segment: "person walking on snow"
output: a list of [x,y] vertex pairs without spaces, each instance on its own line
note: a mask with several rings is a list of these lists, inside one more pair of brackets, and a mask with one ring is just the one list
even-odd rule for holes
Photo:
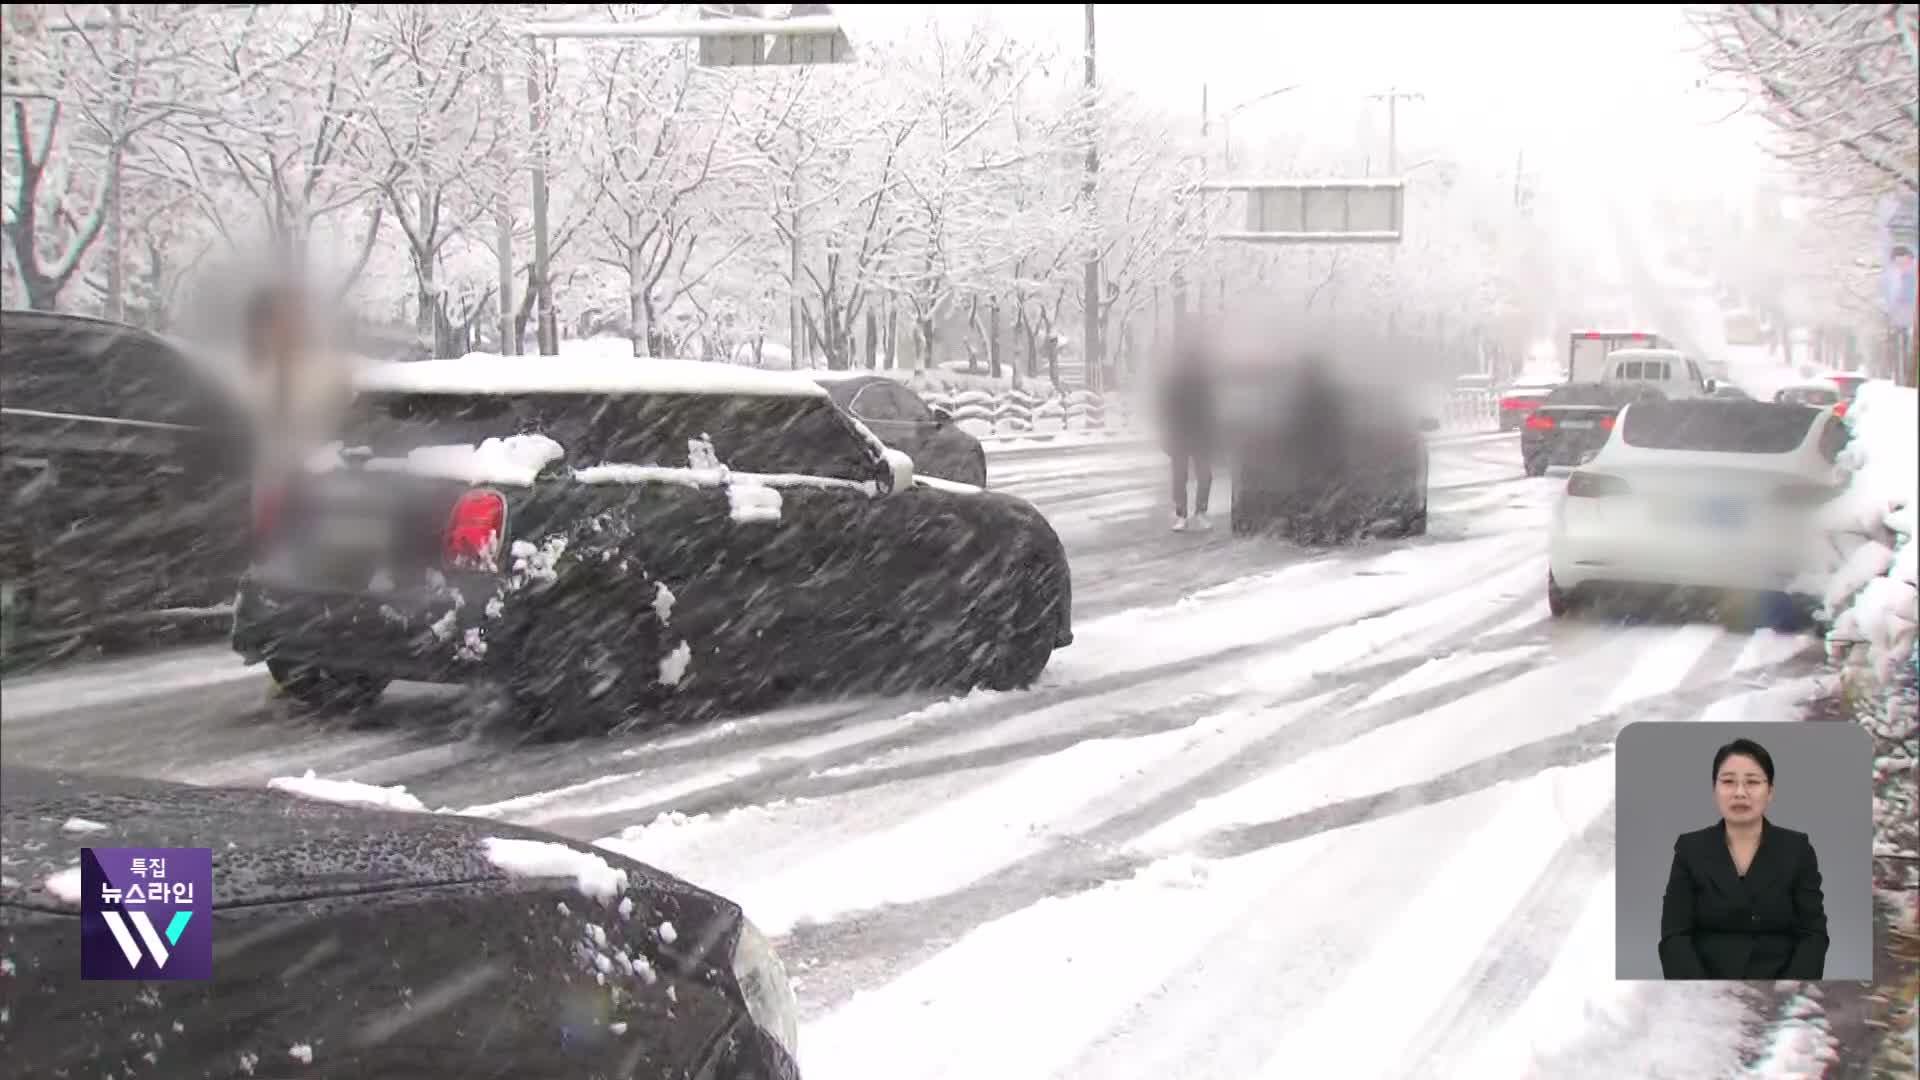
[[[1163,378],[1160,399],[1160,416],[1164,448],[1170,459],[1175,531],[1205,531],[1212,527],[1207,515],[1212,478],[1211,459],[1215,449],[1216,415],[1213,358],[1206,344],[1197,340],[1186,342],[1175,351],[1171,368]],[[1189,516],[1188,489],[1189,471],[1193,476],[1192,511]]]

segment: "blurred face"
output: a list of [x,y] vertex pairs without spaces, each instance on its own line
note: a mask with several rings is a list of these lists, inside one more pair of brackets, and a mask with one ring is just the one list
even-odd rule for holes
[[1716,804],[1723,818],[1731,824],[1746,825],[1758,823],[1767,808],[1772,794],[1771,785],[1758,762],[1747,756],[1736,754],[1728,757],[1722,764],[1716,779]]

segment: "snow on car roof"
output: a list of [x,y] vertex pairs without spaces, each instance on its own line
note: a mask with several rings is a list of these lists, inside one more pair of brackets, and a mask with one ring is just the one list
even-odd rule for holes
[[826,397],[826,390],[804,375],[712,362],[656,358],[509,357],[473,352],[460,358],[376,364],[356,372],[356,386],[363,391],[433,394],[606,393],[619,394],[697,394],[763,396]]

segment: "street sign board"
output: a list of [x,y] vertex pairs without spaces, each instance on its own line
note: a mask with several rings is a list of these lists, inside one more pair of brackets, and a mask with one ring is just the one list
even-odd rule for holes
[[1243,229],[1213,234],[1216,239],[1261,243],[1398,243],[1402,239],[1405,183],[1404,179],[1366,179],[1358,180],[1286,180],[1214,182],[1203,185],[1206,190],[1244,194]]
[[[832,15],[831,4],[779,5],[731,4],[702,6],[699,40],[699,63],[706,67],[751,67],[850,63],[855,57],[851,43]],[[786,8],[783,12],[769,12],[768,8]]]

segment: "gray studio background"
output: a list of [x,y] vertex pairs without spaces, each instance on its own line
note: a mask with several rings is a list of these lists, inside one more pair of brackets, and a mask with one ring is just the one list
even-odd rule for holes
[[1823,980],[1871,980],[1872,742],[1865,728],[1842,722],[1638,722],[1624,727],[1618,740],[1616,766],[1616,978],[1662,980],[1657,950],[1661,907],[1677,835],[1718,823],[1712,775],[1713,756],[1718,747],[1742,736],[1761,744],[1774,758],[1776,782],[1767,817],[1771,823],[1808,834],[1818,859],[1830,938]]

